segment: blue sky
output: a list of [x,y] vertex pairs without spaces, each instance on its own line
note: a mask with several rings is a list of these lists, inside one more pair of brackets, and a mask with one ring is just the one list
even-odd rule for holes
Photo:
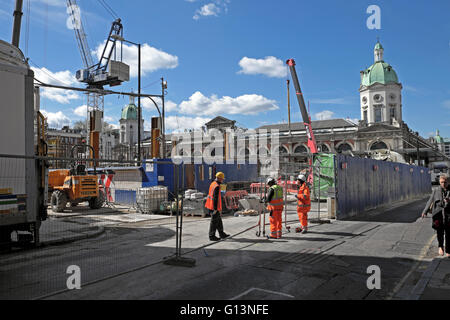
[[[294,57],[305,99],[310,102],[312,118],[360,118],[359,93],[360,76],[359,72],[373,63],[373,49],[378,36],[385,49],[384,59],[394,67],[403,86],[403,120],[415,131],[427,137],[438,128],[443,136],[450,137],[450,4],[448,0],[420,1],[367,1],[363,0],[319,1],[281,0],[276,1],[250,0],[108,0],[109,5],[123,21],[125,38],[144,44],[142,88],[144,93],[161,94],[159,79],[163,76],[168,82],[168,108],[166,126],[169,131],[201,126],[204,122],[218,114],[237,121],[240,126],[255,128],[264,124],[287,121],[286,70],[282,62]],[[24,16],[22,22],[21,47],[42,81],[78,85],[73,78],[74,73],[83,66],[73,32],[65,26],[68,18],[64,0],[24,0]],[[82,106],[86,104],[85,97],[81,94],[47,91],[43,95],[41,106],[55,127],[83,119]],[[95,52],[105,40],[113,18],[97,0],[78,0],[90,47]],[[14,0],[0,0],[0,38],[10,42]],[[117,125],[122,107],[130,100],[125,97],[110,96],[105,98],[105,120]],[[370,15],[365,10],[371,5],[378,5],[381,10],[381,30],[368,30],[366,22]],[[124,58],[135,71],[137,48],[127,47]],[[119,91],[137,91],[137,78],[133,72],[131,81],[113,89]],[[143,115],[148,129],[150,117],[157,114],[155,108],[145,100]],[[291,94],[291,118],[295,121],[301,120],[297,102]],[[28,1],[30,6],[29,19],[27,12]]]

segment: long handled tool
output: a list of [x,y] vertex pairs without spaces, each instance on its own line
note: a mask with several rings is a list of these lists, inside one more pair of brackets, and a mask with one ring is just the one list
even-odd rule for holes
[[261,215],[262,211],[261,204],[263,202],[262,195],[262,191],[261,184],[262,184],[260,181],[259,186],[259,190],[260,200],[258,206],[259,219],[258,224],[259,229],[256,233],[256,236],[259,237],[260,237],[261,233]]
[[284,203],[284,210],[285,216],[284,214],[285,229],[286,229],[289,234],[290,232],[290,226],[287,225],[287,199],[288,187],[287,180],[288,182],[287,174],[285,174],[285,186]]
[[267,194],[267,185],[265,181],[264,184],[264,199],[263,216],[263,234],[264,238],[266,234],[265,232],[265,228],[266,222],[265,223],[266,217],[266,208]]

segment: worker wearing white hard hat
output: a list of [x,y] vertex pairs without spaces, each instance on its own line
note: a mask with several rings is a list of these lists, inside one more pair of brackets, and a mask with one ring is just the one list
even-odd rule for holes
[[308,225],[308,212],[310,211],[311,207],[310,191],[306,183],[307,177],[303,174],[298,174],[297,180],[300,186],[298,193],[296,196],[297,200],[297,211],[300,222],[300,227],[296,228],[296,232],[306,233]]

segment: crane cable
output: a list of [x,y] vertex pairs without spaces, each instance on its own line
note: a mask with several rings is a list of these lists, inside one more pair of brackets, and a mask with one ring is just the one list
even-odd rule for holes
[[109,14],[115,19],[119,18],[118,17],[117,13],[107,4],[105,0],[98,0],[98,1]]

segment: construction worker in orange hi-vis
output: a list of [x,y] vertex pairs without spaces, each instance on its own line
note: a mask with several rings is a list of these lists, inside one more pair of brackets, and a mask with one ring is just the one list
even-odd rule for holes
[[[211,216],[211,219],[209,231],[209,239],[212,241],[218,241],[226,238],[230,236],[224,232],[223,223],[221,218],[222,206],[222,198],[221,194],[220,185],[225,179],[224,173],[218,172],[216,175],[216,179],[211,183],[205,206],[208,209]],[[216,237],[216,229],[219,233],[220,238]]]
[[299,182],[300,186],[297,196],[296,194],[297,202],[297,211],[301,226],[296,228],[296,232],[306,233],[308,224],[308,212],[310,211],[311,207],[310,191],[306,183],[306,175],[300,174],[297,179]]
[[282,236],[282,224],[283,200],[283,189],[278,185],[276,183],[275,179],[272,178],[268,178],[267,183],[269,190],[266,199],[266,203],[268,203],[267,209],[270,211],[270,228],[271,232],[268,238],[271,239],[280,239]]

